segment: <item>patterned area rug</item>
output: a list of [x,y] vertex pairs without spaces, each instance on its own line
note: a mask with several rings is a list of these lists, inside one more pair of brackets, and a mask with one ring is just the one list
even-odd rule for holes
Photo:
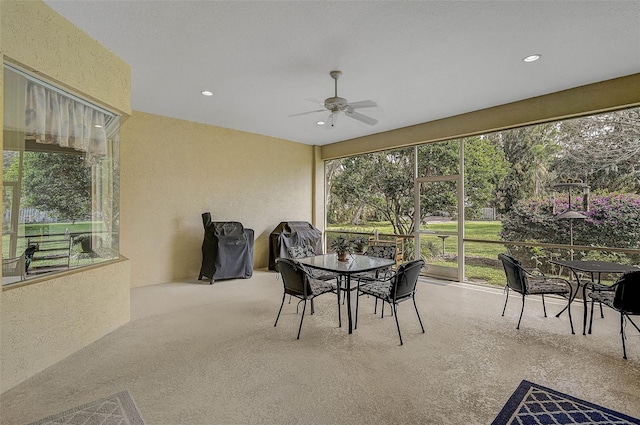
[[127,390],[104,398],[40,420],[28,425],[74,425],[78,424],[93,425],[145,425],[144,421],[135,403]]
[[609,425],[623,425],[640,424],[640,420],[576,398],[542,386],[523,380],[507,402],[491,425],[539,425],[572,424]]

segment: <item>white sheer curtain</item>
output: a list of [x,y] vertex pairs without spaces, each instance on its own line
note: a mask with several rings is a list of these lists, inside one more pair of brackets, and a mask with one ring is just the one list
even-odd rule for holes
[[26,138],[45,144],[56,144],[62,147],[72,148],[86,153],[86,159],[88,163],[95,163],[107,154],[107,141],[105,127],[105,114],[93,108],[40,85],[31,81],[26,81],[26,115],[25,120]]

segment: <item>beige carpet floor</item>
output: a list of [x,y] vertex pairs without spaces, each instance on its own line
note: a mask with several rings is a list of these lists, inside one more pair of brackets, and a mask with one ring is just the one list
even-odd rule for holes
[[[273,326],[282,295],[282,284],[274,272],[256,271],[252,279],[217,282],[213,285],[195,281],[156,285],[132,289],[132,321],[96,342],[0,396],[1,425],[21,425],[124,390],[130,391],[147,425],[325,424],[490,424],[522,378],[635,417],[640,417],[640,337],[629,325],[628,360],[623,360],[618,328],[620,319],[612,310],[605,310],[605,319],[595,318],[593,335],[581,336],[581,306],[573,308],[577,335],[570,335],[567,316],[542,318],[541,302],[528,299],[520,331],[515,329],[521,303],[518,297],[511,298],[505,318],[500,316],[504,299],[502,290],[458,283],[442,284],[421,280],[417,297],[426,332],[422,335],[411,303],[400,305],[399,316],[405,344],[400,347],[393,317],[373,316],[373,301],[362,298],[358,330],[349,336],[345,326],[338,328],[336,299],[329,295],[317,299],[315,315],[305,317],[300,341],[295,339],[299,320],[294,303],[285,305],[278,327]],[[547,304],[548,311],[556,313],[562,305],[559,299]]]

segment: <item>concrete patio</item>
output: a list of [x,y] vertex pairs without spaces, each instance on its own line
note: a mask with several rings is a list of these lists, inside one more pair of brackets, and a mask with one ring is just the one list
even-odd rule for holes
[[251,279],[223,281],[210,285],[197,280],[132,288],[131,322],[1,395],[2,425],[23,425],[52,414],[128,389],[149,425],[274,424],[489,424],[523,378],[635,417],[640,417],[640,335],[628,326],[628,360],[622,360],[618,313],[605,309],[605,319],[594,318],[594,335],[581,336],[581,304],[573,304],[575,335],[571,335],[567,316],[553,317],[564,301],[548,299],[549,318],[543,318],[540,299],[528,298],[520,330],[515,329],[521,305],[519,295],[511,297],[505,317],[501,317],[504,295],[502,289],[421,279],[416,298],[427,333],[422,334],[411,303],[399,306],[399,318],[405,344],[400,347],[394,320],[389,314],[383,319],[373,314],[373,301],[361,298],[358,329],[349,336],[345,326],[338,328],[335,296],[325,295],[316,300],[316,315],[305,316],[300,341],[295,339],[299,320],[294,304],[286,304],[277,327],[273,326],[282,295],[282,283],[275,272],[256,271]]

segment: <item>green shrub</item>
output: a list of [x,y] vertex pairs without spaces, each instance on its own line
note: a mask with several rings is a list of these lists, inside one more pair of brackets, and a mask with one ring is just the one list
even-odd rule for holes
[[[586,216],[586,219],[573,219],[573,244],[576,245],[640,249],[640,194],[621,194],[595,195],[590,199],[588,212],[582,209],[582,199],[578,196],[575,200],[576,209]],[[568,208],[567,196],[554,198],[532,199],[520,201],[507,213],[503,215],[501,236],[503,240],[570,245],[570,221],[556,218]],[[517,247],[512,249],[512,253],[529,266],[540,266],[542,258],[558,257],[562,251],[537,248]],[[582,258],[611,260],[624,263],[639,263],[640,256],[597,252],[578,252],[578,259]]]

